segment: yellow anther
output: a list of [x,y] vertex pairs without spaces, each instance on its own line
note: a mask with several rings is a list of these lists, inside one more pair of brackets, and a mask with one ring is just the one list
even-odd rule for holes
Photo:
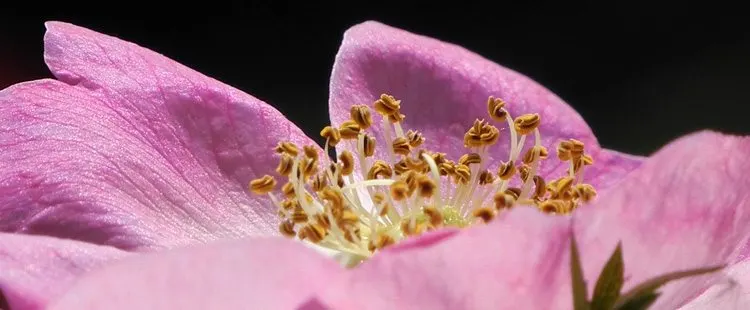
[[286,220],[280,223],[279,227],[279,231],[283,236],[287,237],[292,238],[296,236],[296,233],[294,229],[294,223],[290,221]]
[[408,196],[410,196],[416,191],[418,186],[419,174],[413,171],[406,171],[401,177],[402,180],[405,181],[408,187]]
[[292,156],[292,157],[296,157],[298,155],[299,151],[298,147],[294,144],[291,142],[286,141],[284,142],[279,142],[274,150],[278,153],[281,154],[288,154]]
[[313,216],[313,222],[321,227],[325,230],[326,230],[330,229],[331,225],[329,217],[326,214],[322,213],[318,213]]
[[511,194],[505,193],[496,193],[493,197],[496,209],[499,210],[512,208],[515,201],[517,197]]
[[366,157],[370,157],[374,155],[376,140],[375,138],[367,135],[366,134],[363,140],[363,146],[364,152]]
[[352,174],[354,170],[354,158],[351,152],[345,150],[339,155],[339,159],[342,167],[341,173],[346,176]]
[[296,196],[295,191],[294,184],[287,182],[282,187],[282,191],[285,197],[290,198],[291,198]]
[[526,182],[528,179],[530,172],[531,169],[529,165],[523,164],[517,168],[520,175],[522,181]]
[[582,156],[584,152],[584,143],[578,140],[574,139],[570,139],[571,147],[570,151],[573,158],[576,158]]
[[390,213],[390,211],[392,207],[388,202],[384,203],[378,213],[380,217],[381,216],[385,216]]
[[350,110],[350,117],[361,129],[365,130],[369,128],[372,124],[372,119],[370,111],[368,106],[364,105],[353,105]]
[[314,146],[310,145],[307,145],[303,147],[303,151],[306,157],[312,159],[316,161],[319,159],[319,155],[317,150]]
[[475,218],[481,219],[484,223],[487,223],[494,219],[496,212],[494,209],[485,207],[481,207],[481,208],[474,209],[472,212],[472,217]]
[[377,179],[378,177],[383,178],[391,178],[393,175],[393,171],[389,165],[385,162],[381,160],[376,160],[368,172],[367,179],[371,180],[372,179]]
[[288,176],[292,169],[294,162],[294,158],[288,154],[284,153],[281,157],[279,164],[276,169],[276,170],[280,175],[284,176]]
[[518,117],[514,120],[514,127],[518,134],[522,135],[526,135],[532,133],[540,124],[541,119],[539,114],[528,114],[522,115]]
[[510,187],[505,190],[505,194],[508,194],[512,196],[514,200],[517,200],[519,197],[521,193],[521,189],[519,188],[514,187]]
[[525,154],[522,161],[526,164],[530,164],[538,159],[543,159],[547,158],[548,154],[548,152],[546,148],[542,146],[534,146],[528,150]]
[[393,151],[394,153],[405,156],[410,154],[411,148],[411,147],[408,140],[404,137],[397,137],[399,138],[394,139],[392,143]]
[[488,113],[491,118],[496,121],[503,121],[508,113],[503,109],[506,103],[502,99],[498,98],[494,98],[493,96],[490,96],[487,103]]
[[325,174],[317,174],[313,179],[312,183],[312,187],[313,191],[317,192],[320,191],[328,185],[327,178]]
[[320,198],[325,201],[329,201],[333,208],[339,209],[344,207],[344,198],[341,192],[337,190],[330,187],[325,187],[319,194]]
[[402,180],[397,180],[399,181],[396,181],[390,185],[390,192],[393,199],[397,201],[400,201],[408,197],[408,190],[409,190],[408,186],[406,182]]
[[249,185],[250,189],[253,193],[261,195],[262,194],[266,194],[274,190],[276,184],[276,180],[272,176],[268,175],[264,175],[263,177],[256,179],[252,180]]
[[465,154],[461,156],[459,160],[459,164],[466,165],[468,166],[472,164],[477,164],[481,163],[481,156],[477,153],[468,153],[470,154]]
[[420,196],[425,198],[429,198],[433,196],[435,192],[436,188],[436,185],[434,181],[430,178],[424,175],[420,175],[418,178],[417,184]]
[[498,177],[503,180],[508,180],[514,175],[516,171],[516,167],[514,162],[513,161],[509,161],[500,165],[498,169]]
[[395,242],[394,238],[389,235],[381,233],[377,233],[374,239],[370,241],[368,247],[371,252],[382,249],[386,247],[394,244]]
[[297,199],[291,198],[286,199],[282,200],[281,205],[283,209],[287,211],[291,211],[298,206],[299,206],[299,203]]
[[423,160],[421,156],[416,156],[418,157],[414,158],[407,156],[401,161],[399,162],[403,162],[406,166],[409,169],[420,172],[424,172],[426,171],[428,167],[427,163]]
[[321,130],[320,135],[328,141],[328,145],[334,147],[339,143],[342,138],[341,134],[338,129],[335,128],[331,126],[326,126]]
[[393,96],[386,94],[381,94],[380,98],[374,102],[374,109],[383,116],[387,116],[396,113],[400,112],[400,106],[401,100],[396,100]]
[[455,166],[454,176],[456,183],[467,184],[470,179],[471,175],[471,171],[469,167],[465,165],[461,164]]
[[301,206],[297,206],[292,212],[290,218],[292,222],[300,224],[301,223],[306,223],[308,220],[308,216],[305,212],[303,208]]
[[317,160],[310,158],[306,158],[301,161],[303,176],[306,179],[314,176],[318,171],[318,165]]
[[358,124],[354,121],[352,120],[348,120],[344,122],[339,126],[339,131],[341,135],[342,139],[357,139],[358,136],[360,132],[360,128]]
[[436,164],[437,165],[439,165],[447,161],[445,157],[447,155],[444,153],[432,153],[430,156],[432,157]]
[[597,194],[597,193],[593,186],[592,186],[588,184],[578,184],[573,188],[574,198],[575,198],[579,199],[584,202],[588,202],[592,200]]
[[318,224],[312,223],[313,224],[308,224],[303,227],[300,231],[298,237],[301,239],[308,240],[311,242],[316,244],[323,240],[323,238],[327,236],[327,232],[325,228]]
[[570,177],[563,177],[554,181],[547,186],[549,191],[551,192],[551,199],[560,199],[567,200],[573,198],[570,195],[570,191],[572,187],[574,179]]
[[479,184],[482,185],[490,184],[494,182],[495,178],[495,177],[489,170],[485,170],[481,172],[479,176]]
[[403,159],[394,164],[393,169],[396,175],[400,175],[410,170],[409,166],[407,164],[406,159]]
[[425,140],[425,139],[419,131],[411,130],[409,130],[406,134],[406,136],[409,142],[409,144],[412,148],[416,148],[422,145]]
[[469,148],[474,147],[490,146],[496,143],[499,137],[499,130],[495,127],[487,123],[486,121],[476,119],[472,127],[466,133],[464,137],[464,146]]
[[344,209],[338,216],[336,219],[336,222],[339,227],[347,228],[351,228],[359,222],[359,218],[354,212],[349,209]]
[[423,208],[423,212],[427,217],[429,222],[432,227],[438,227],[442,226],[444,220],[442,215],[438,209],[432,206],[426,206],[424,207]]
[[561,141],[558,145],[557,149],[556,150],[557,156],[560,160],[564,162],[570,160],[572,156],[571,155],[572,143],[569,141]]
[[453,175],[455,172],[455,164],[451,161],[447,161],[443,162],[438,165],[440,175],[444,176],[449,175]]
[[422,222],[408,218],[404,218],[401,222],[400,227],[402,232],[407,236],[416,236],[422,234],[427,229],[426,225]]
[[584,165],[588,166],[589,165],[593,165],[594,161],[593,158],[589,155],[584,155],[580,157],[583,164]]
[[536,175],[533,177],[533,181],[535,185],[535,191],[533,196],[531,197],[535,198],[540,199],[544,197],[546,193],[547,190],[545,181],[542,176]]
[[546,213],[561,214],[568,214],[573,210],[574,206],[572,201],[567,201],[554,199],[550,199],[542,202],[538,206],[539,210]]
[[373,202],[376,204],[380,204],[385,201],[386,197],[384,193],[382,192],[378,192],[373,195]]

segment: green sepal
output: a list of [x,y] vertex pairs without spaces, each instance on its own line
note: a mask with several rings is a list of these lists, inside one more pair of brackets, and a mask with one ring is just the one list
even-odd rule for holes
[[590,310],[590,305],[588,301],[586,283],[584,279],[579,253],[574,235],[571,230],[570,239],[570,264],[574,310]]
[[724,268],[725,264],[724,265],[716,266],[668,273],[648,280],[636,286],[626,293],[622,294],[615,304],[613,309],[621,310],[623,306],[631,304],[634,300],[642,300],[650,295],[655,295],[656,290],[669,282],[688,277],[706,274],[718,271]]
[[649,308],[656,300],[661,294],[656,292],[650,292],[652,293],[643,294],[629,300],[622,305],[613,309],[618,310],[645,310]]
[[621,243],[618,242],[617,246],[602,270],[596,283],[592,298],[591,305],[591,310],[610,310],[615,304],[620,296],[620,292],[623,286],[624,280],[624,267]]

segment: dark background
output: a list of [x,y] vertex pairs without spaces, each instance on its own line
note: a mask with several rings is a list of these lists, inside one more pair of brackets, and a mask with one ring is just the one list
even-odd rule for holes
[[750,33],[742,15],[743,9],[718,2],[665,3],[621,1],[602,4],[551,4],[512,2],[475,3],[470,1],[426,2],[415,4],[389,4],[381,1],[302,4],[278,1],[225,3],[220,1],[180,2],[176,5],[159,8],[157,2],[109,2],[86,4],[59,3],[55,4],[3,4],[0,11],[0,88],[22,81],[50,76],[42,60],[43,22],[47,20],[67,21],[127,40],[149,48],[251,94],[275,106],[314,137],[327,120],[328,77],[343,32],[351,25],[371,19],[404,29],[461,45],[505,66],[526,74],[554,91],[582,114],[605,147],[647,155],[678,136],[697,130],[709,128],[729,133],[750,133],[747,89],[750,84]]

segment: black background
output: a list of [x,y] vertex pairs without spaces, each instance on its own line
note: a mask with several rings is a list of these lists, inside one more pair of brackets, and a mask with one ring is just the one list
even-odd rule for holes
[[597,135],[603,146],[637,154],[649,154],[678,136],[701,129],[714,129],[729,133],[750,133],[749,106],[746,91],[750,82],[750,33],[742,15],[745,10],[717,2],[678,3],[674,4],[649,2],[561,3],[498,2],[484,3],[465,1],[409,3],[357,2],[296,3],[277,1],[255,2],[186,1],[160,7],[160,3],[111,2],[84,4],[58,3],[54,4],[26,3],[3,4],[0,16],[0,88],[25,80],[51,77],[42,60],[43,22],[47,20],[67,21],[127,40],[151,49],[251,94],[275,106],[314,137],[327,120],[328,81],[334,57],[346,28],[366,20],[377,20],[387,24],[461,45],[492,60],[529,76],[554,91],[582,114]]

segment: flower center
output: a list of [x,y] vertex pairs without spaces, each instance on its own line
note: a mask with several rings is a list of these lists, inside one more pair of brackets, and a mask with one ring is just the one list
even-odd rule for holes
[[[468,151],[456,161],[448,159],[445,154],[422,148],[425,140],[420,132],[412,130],[405,132],[401,125],[405,115],[400,113],[401,101],[384,93],[372,106],[381,117],[381,126],[385,142],[381,147],[387,148],[388,159],[374,159],[376,140],[367,132],[373,125],[371,110],[365,105],[353,105],[350,111],[351,118],[337,127],[327,126],[320,133],[326,140],[325,151],[341,143],[349,143],[356,152],[342,151],[335,162],[327,159],[323,166],[314,146],[299,147],[289,142],[280,142],[275,150],[281,158],[276,171],[288,180],[281,188],[282,200],[274,193],[277,181],[269,174],[250,182],[250,190],[259,195],[267,194],[277,207],[280,220],[279,230],[284,236],[295,238],[332,252],[344,265],[353,266],[385,247],[425,232],[443,227],[464,228],[474,224],[490,222],[500,213],[518,206],[534,207],[545,213],[556,215],[567,215],[596,195],[595,188],[582,182],[582,172],[585,166],[593,164],[592,158],[584,153],[584,143],[573,139],[560,142],[556,151],[558,159],[569,163],[568,174],[548,182],[538,174],[540,162],[548,157],[547,149],[541,144],[539,126],[542,118],[537,114],[526,114],[512,119],[503,100],[490,96],[487,103],[490,120],[507,123],[510,145],[508,160],[494,164],[487,161],[488,148],[498,142],[500,130],[489,122],[477,119],[464,135],[464,146]],[[532,136],[534,144],[521,154],[528,136]],[[515,178],[517,187],[510,186]],[[353,172],[359,168],[360,177]]]

